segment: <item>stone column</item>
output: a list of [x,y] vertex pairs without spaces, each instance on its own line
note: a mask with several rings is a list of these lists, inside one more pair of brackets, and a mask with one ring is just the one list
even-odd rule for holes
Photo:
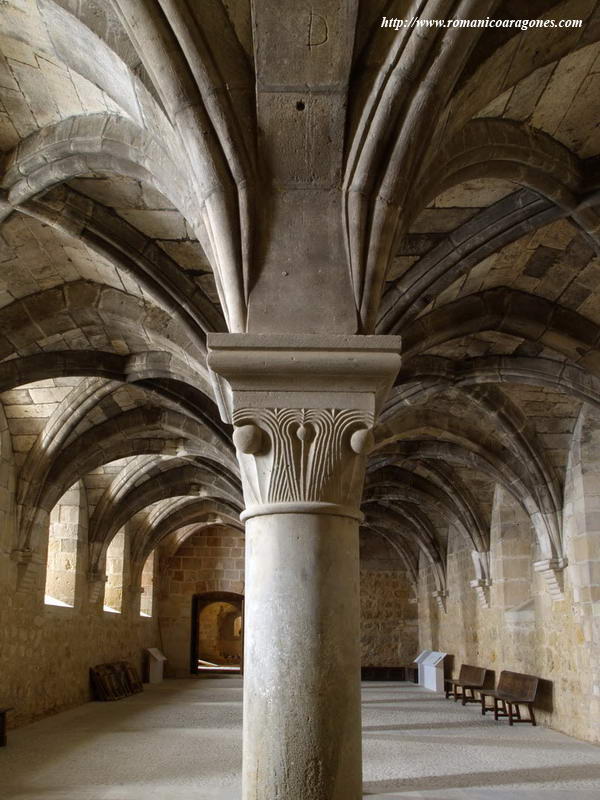
[[209,357],[223,417],[234,424],[234,440],[240,465],[246,508],[241,518],[246,522],[246,580],[244,670],[243,800],[361,800],[362,791],[360,692],[358,524],[366,458],[373,443],[372,428],[377,412],[400,366],[398,337],[210,334]]

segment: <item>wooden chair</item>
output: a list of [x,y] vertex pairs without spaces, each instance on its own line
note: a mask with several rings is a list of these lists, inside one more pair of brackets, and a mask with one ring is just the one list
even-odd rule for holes
[[445,693],[446,699],[453,695],[455,703],[460,697],[463,706],[468,702],[479,702],[475,695],[475,691],[483,688],[487,669],[464,664],[461,666],[458,679],[451,679],[446,681],[446,689]]
[[[539,678],[534,676],[502,670],[496,691],[484,689],[480,691],[482,715],[493,709],[495,721],[500,717],[508,717],[510,726],[515,722],[529,722],[535,726],[536,722],[533,707],[538,688]],[[528,706],[529,711],[529,719],[521,719],[520,705]],[[493,701],[493,707],[486,707],[486,699],[489,695]]]

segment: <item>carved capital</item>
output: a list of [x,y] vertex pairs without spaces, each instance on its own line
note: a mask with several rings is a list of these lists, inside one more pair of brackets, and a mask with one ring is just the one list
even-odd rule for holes
[[479,581],[485,581],[491,584],[490,561],[490,551],[483,551],[473,550],[471,552],[476,578]]
[[567,560],[564,558],[554,558],[541,560],[533,563],[534,570],[542,575],[545,580],[548,591],[553,600],[564,600],[564,570],[567,565]]
[[90,603],[94,604],[98,603],[104,590],[104,586],[108,579],[108,576],[104,573],[97,570],[90,570],[87,575],[88,587],[88,599]]
[[446,611],[446,600],[448,596],[448,592],[440,590],[432,591],[432,596],[435,600],[440,610],[445,613]]
[[234,412],[234,439],[241,468],[245,499],[247,507],[241,519],[266,513],[317,511],[361,518],[358,507],[362,490],[366,458],[373,445],[373,415],[363,411],[343,409],[265,409],[240,409]]
[[479,551],[475,550],[471,553],[475,570],[476,578],[475,580],[470,581],[470,586],[475,590],[481,607],[486,609],[490,607],[490,594],[489,587],[491,586],[490,561],[490,551]]
[[241,519],[271,513],[327,513],[361,518],[359,510],[367,456],[374,444],[372,431],[376,416],[400,367],[400,337],[358,336],[210,334],[208,338],[210,367],[222,417],[235,425],[233,439],[241,469],[246,507]]
[[12,550],[10,556],[17,566],[17,591],[22,592],[30,592],[34,591],[42,569],[43,563],[40,554],[28,547]]
[[489,589],[491,582],[487,580],[472,580],[470,583],[471,588],[474,588],[481,607],[485,609],[490,608],[490,602]]

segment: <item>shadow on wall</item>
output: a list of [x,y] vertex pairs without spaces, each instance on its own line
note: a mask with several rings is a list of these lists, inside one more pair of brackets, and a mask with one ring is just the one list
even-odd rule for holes
[[538,695],[537,693],[535,708],[544,711],[548,713],[552,713],[554,709],[554,685],[552,681],[544,679],[540,679],[538,686]]

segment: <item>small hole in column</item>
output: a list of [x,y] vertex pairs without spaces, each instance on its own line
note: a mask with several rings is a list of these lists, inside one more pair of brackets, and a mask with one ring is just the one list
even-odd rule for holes
[[299,111],[303,111],[305,108],[305,103],[302,101],[298,101],[296,104],[296,109]]

